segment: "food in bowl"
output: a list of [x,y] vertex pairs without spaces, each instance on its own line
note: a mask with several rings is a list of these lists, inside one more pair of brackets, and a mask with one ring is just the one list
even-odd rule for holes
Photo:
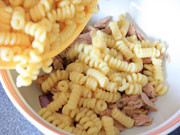
[[51,0],[8,0],[4,1],[0,0],[0,10],[1,14],[0,19],[0,31],[1,29],[0,38],[1,36],[0,45],[0,68],[5,67],[3,63],[8,67],[16,69],[19,74],[17,78],[17,87],[25,86],[29,86],[32,82],[32,80],[36,80],[41,68],[47,73],[51,72],[52,68],[50,66],[52,63],[52,58],[48,55],[52,52],[57,49],[73,35],[86,18],[87,14],[97,12],[97,4],[95,0],[73,0],[69,1],[65,0],[61,1]]
[[[154,104],[158,97],[167,93],[167,87],[163,85],[164,80],[162,68],[163,57],[164,57],[166,48],[164,44],[157,42],[151,43],[137,30],[133,24],[126,20],[124,15],[120,15],[118,22],[112,21],[110,16],[99,21],[93,26],[87,26],[81,34],[73,44],[63,52],[54,58],[53,65],[54,69],[53,72],[39,76],[36,83],[45,95],[39,97],[43,108],[39,111],[39,115],[47,121],[51,123],[55,126],[68,132],[75,134],[87,134],[91,135],[100,134],[104,135],[107,134],[114,135],[127,128],[131,128],[134,126],[147,126],[151,124],[153,118],[147,115],[151,111],[159,111]],[[46,95],[50,93],[53,95],[51,101]]]

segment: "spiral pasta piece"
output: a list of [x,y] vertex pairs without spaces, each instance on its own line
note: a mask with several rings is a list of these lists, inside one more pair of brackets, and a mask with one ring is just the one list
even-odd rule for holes
[[31,22],[28,22],[25,26],[24,30],[26,34],[30,34],[30,35],[35,37],[37,39],[42,42],[45,41],[46,37],[46,32],[40,24]]
[[72,109],[69,108],[67,104],[63,106],[62,110],[62,114],[69,116],[70,118],[74,118],[79,112],[79,109],[78,108]]
[[124,57],[128,60],[129,60],[134,57],[134,54],[132,52],[125,44],[122,40],[120,40],[116,42],[116,46],[117,50],[119,50]]
[[13,6],[18,6],[22,4],[23,4],[23,0],[9,0],[10,4]]
[[107,74],[109,71],[110,70],[108,66],[107,67],[107,63],[106,63],[100,59],[97,59],[89,56],[83,53],[80,53],[78,59],[85,64],[89,65],[90,67],[95,68],[99,70],[105,74]]
[[11,30],[11,25],[10,24],[13,11],[14,10],[10,7],[4,7],[0,8],[0,14],[1,12],[0,17],[0,25],[1,23],[0,27],[0,31],[7,31]]
[[67,80],[68,78],[68,72],[63,70],[62,71],[58,70],[57,71],[50,73],[49,77],[41,84],[42,89],[44,93],[47,93],[50,89],[52,87],[59,81],[62,80]]
[[69,95],[68,93],[62,92],[63,93],[59,94],[57,98],[49,104],[48,103],[47,108],[53,112],[57,111],[61,108],[62,108],[63,105],[67,103]]
[[51,7],[51,3],[47,0],[40,0],[40,1],[37,5],[30,9],[30,15],[32,20],[35,21],[41,20],[41,19],[45,17],[47,12],[49,12]]
[[112,110],[112,117],[124,126],[128,128],[132,128],[132,127],[134,124],[134,120],[124,114],[119,110],[116,108]]
[[59,81],[57,87],[59,91],[64,92],[68,91],[68,81],[62,80],[64,81]]
[[97,113],[99,113],[103,111],[107,108],[107,105],[105,101],[96,99],[97,98],[90,98],[92,99],[88,98],[80,98],[79,104],[78,105],[79,107],[83,106],[85,108],[93,109],[97,110]]
[[117,92],[118,87],[117,83],[113,82],[109,82],[106,87],[106,90],[112,92]]
[[159,83],[159,84],[155,86],[155,92],[159,95],[161,96],[166,94],[168,90],[167,86],[165,86],[161,83]]
[[152,60],[154,71],[154,77],[157,81],[162,82],[164,81],[163,73],[162,66],[162,59],[160,59],[152,58]]
[[5,47],[1,47],[0,50],[0,59],[4,60],[4,61],[8,62],[12,60],[13,60],[14,52],[12,49]]
[[166,50],[166,47],[164,43],[160,43],[156,41],[157,42],[155,42],[150,46],[154,47],[160,51],[160,53],[164,54]]
[[[91,45],[85,45],[83,49],[83,53],[90,56],[90,57],[99,58],[101,57],[101,53],[99,49]],[[82,44],[82,43],[81,42],[81,44]]]
[[136,66],[136,68],[135,72],[140,72],[143,68],[143,63],[142,59],[135,57],[132,58],[132,63],[133,61]]
[[97,88],[98,84],[97,80],[89,76],[85,76],[82,74],[78,72],[73,71],[73,72],[70,73],[70,79],[71,81],[80,85],[84,85],[88,88],[93,90],[94,92]]
[[134,50],[135,55],[139,58],[155,57],[161,56],[160,55],[160,51],[153,47],[151,48],[141,48],[135,47]]
[[99,71],[95,69],[90,68],[89,70],[88,68],[87,75],[95,78],[99,83],[102,88],[106,88],[107,84],[108,84],[109,80],[104,74]]
[[93,97],[92,96],[92,92],[91,89],[87,88],[83,86],[82,87],[82,97],[89,98]]
[[114,124],[114,121],[111,117],[107,116],[103,116],[102,119],[102,124],[105,130],[106,135],[116,135]]
[[134,94],[140,95],[142,92],[142,85],[141,85],[137,83],[133,83],[131,84],[130,82],[129,86],[125,91],[125,92],[127,95]]
[[107,92],[103,90],[99,89],[97,89],[94,95],[95,95],[95,98],[106,101],[106,102],[113,103],[120,99],[121,98],[121,94],[118,92]]
[[83,72],[83,65],[80,63],[73,63],[69,64],[66,68],[66,71],[71,72],[75,71],[81,73]]
[[123,60],[123,58],[122,54],[115,49],[114,48],[108,49],[110,48],[106,48],[108,54],[113,57],[120,60]]
[[122,35],[117,23],[118,22],[113,21],[109,23],[109,26],[112,32],[113,38],[114,36],[115,40],[120,40],[122,37]]
[[72,92],[71,93],[67,104],[70,109],[75,109],[76,108],[80,98],[82,92],[80,91],[82,91],[80,86],[78,85],[73,85],[72,88]]
[[14,10],[13,15],[12,13],[11,26],[16,30],[20,30],[24,28],[25,24],[25,12],[23,8],[21,7],[16,7]]
[[28,35],[22,33],[10,32],[0,32],[0,46],[2,45],[6,45],[4,46],[8,45],[13,46],[11,45],[24,46],[22,47],[26,46],[30,46],[30,41]]
[[[140,47],[138,48],[142,47],[142,44],[140,42],[136,41],[137,40],[135,35],[135,40],[134,38],[132,35],[131,37],[127,38],[129,37],[125,38],[122,39],[126,46],[132,51],[133,51],[135,47]],[[132,38],[130,41],[127,39]],[[143,40],[142,42],[144,42]],[[132,41],[132,42],[131,43],[131,41]]]
[[132,74],[127,76],[127,81],[130,83],[138,83],[142,85],[143,86],[145,86],[147,84],[148,80],[146,76],[140,73],[135,74],[137,73],[132,73]]

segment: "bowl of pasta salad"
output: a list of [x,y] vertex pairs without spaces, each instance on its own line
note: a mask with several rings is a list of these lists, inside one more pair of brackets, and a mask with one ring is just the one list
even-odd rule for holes
[[[172,131],[180,125],[180,91],[179,93],[180,84],[178,79],[180,75],[179,71],[180,67],[179,61],[180,57],[178,41],[180,26],[180,19],[174,15],[180,11],[179,7],[180,3],[178,0],[171,1],[157,0],[159,1],[117,0],[98,0],[98,6],[91,0],[64,0],[60,1],[42,0],[38,2],[34,2],[34,0],[14,1],[9,0],[5,2],[1,1],[0,4],[3,15],[0,15],[0,23],[5,27],[0,27],[1,30],[0,37],[3,37],[0,42],[0,61],[10,62],[10,56],[14,56],[13,61],[21,63],[16,65],[16,70],[0,70],[0,78],[4,88],[8,96],[19,111],[33,124],[41,131],[45,134],[57,135],[64,134],[87,135],[154,135],[167,134]],[[57,45],[61,45],[62,41],[68,40],[88,12],[95,13],[98,8],[99,12],[93,15],[90,20],[83,30],[70,46],[56,56],[51,59],[47,57],[49,52],[56,49]],[[32,44],[32,47],[26,47]],[[11,49],[15,51],[10,53]],[[1,18],[5,18],[4,22]],[[20,43],[20,47],[16,45]],[[11,44],[12,48],[8,48]],[[3,16],[5,13],[7,17]]]

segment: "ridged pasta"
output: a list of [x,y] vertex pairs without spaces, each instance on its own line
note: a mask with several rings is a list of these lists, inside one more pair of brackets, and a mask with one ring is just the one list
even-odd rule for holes
[[[76,121],[80,123],[82,125],[83,129],[87,130],[87,134],[94,135],[92,134],[97,134],[100,129],[97,128],[100,126],[102,126],[102,124],[97,126],[96,127],[96,123],[94,123],[98,120],[97,116],[91,111],[85,108],[80,109],[80,112],[76,115],[75,120]],[[96,121],[94,121],[95,119]]]
[[129,64],[128,62],[124,61],[114,58],[111,56],[107,54],[108,55],[104,55],[102,59],[106,62],[107,62],[108,66],[116,70],[120,71],[131,72],[131,73],[136,72],[137,66],[135,63],[131,63]]
[[40,41],[35,39],[32,43],[32,47],[37,50],[39,54],[42,54],[44,51],[45,50],[44,45],[45,47],[45,41],[43,42]]
[[134,62],[136,66],[136,68],[135,72],[140,72],[143,68],[143,63],[142,59],[135,57],[133,57],[132,60],[132,62]]
[[78,108],[72,109],[69,108],[67,104],[63,106],[62,110],[62,114],[69,116],[70,118],[74,118],[79,112],[79,109]]
[[132,52],[125,44],[122,40],[120,40],[116,42],[116,46],[117,50],[119,50],[124,57],[128,60],[129,60],[134,57],[134,54]]
[[47,18],[52,22],[61,21],[67,19],[72,19],[74,17],[75,13],[75,8],[73,4],[69,4],[71,5],[67,5],[60,8],[55,9],[50,12],[47,13]]
[[161,96],[166,94],[168,90],[167,86],[165,86],[161,83],[155,86],[155,92],[159,95]]
[[41,84],[41,87],[44,93],[47,93],[50,89],[52,87],[59,81],[62,80],[67,80],[68,78],[68,72],[63,70],[62,71],[58,70],[57,71],[50,73],[49,77]]
[[160,53],[164,54],[166,50],[166,47],[164,43],[160,43],[156,41],[157,42],[155,42],[150,46],[154,47],[160,51]]
[[14,28],[12,29],[19,30],[20,30],[24,28],[25,24],[25,12],[23,8],[21,7],[16,7],[14,10],[13,15],[12,13],[11,26]]
[[120,15],[118,23],[118,25],[123,37],[125,37],[126,36],[129,29],[129,25],[130,25],[129,21],[125,20],[125,15]]
[[61,107],[62,109],[62,106],[66,104],[68,100],[69,96],[69,94],[64,92],[60,93],[62,94],[59,94],[57,98],[49,104],[48,103],[47,108],[53,112],[58,111]]
[[91,89],[87,88],[83,86],[82,87],[82,97],[89,98],[93,97],[92,96],[92,92]]
[[97,113],[99,113],[103,111],[107,108],[107,105],[105,101],[96,99],[97,98],[80,98],[80,100],[78,106],[81,107],[81,106],[85,108],[94,109],[98,111]]
[[128,95],[135,94],[140,95],[142,92],[142,85],[141,85],[137,83],[129,83],[129,87],[125,90],[125,93]]
[[40,24],[31,22],[28,22],[25,26],[24,30],[26,34],[28,34],[35,37],[37,39],[42,42],[45,41],[46,37],[46,32],[44,28],[43,30],[43,28]]
[[57,87],[59,91],[64,92],[68,91],[68,85],[69,85],[67,80],[62,80],[64,81],[59,81]]
[[80,53],[78,57],[79,60],[85,64],[89,65],[90,67],[95,68],[99,70],[105,74],[107,74],[109,71],[110,70],[107,64],[108,63],[106,63],[100,59],[97,59],[89,56],[83,53]]
[[120,99],[121,98],[121,94],[118,92],[107,92],[103,90],[99,89],[98,88],[94,94],[95,98],[106,101],[106,102],[113,103]]
[[122,79],[121,83],[118,85],[118,91],[122,92],[126,90],[129,86],[129,83],[127,83],[126,79]]
[[128,128],[132,128],[132,127],[134,124],[134,120],[124,114],[119,110],[116,108],[112,110],[112,117],[124,126]]
[[0,14],[1,12],[0,17],[0,25],[1,23],[0,27],[0,31],[7,31],[11,30],[11,25],[10,24],[13,11],[14,10],[10,7],[4,7],[0,8]]
[[48,108],[45,108],[41,109],[38,113],[39,115],[47,121],[51,123],[55,126],[59,128],[68,132],[72,132],[73,128],[74,127],[71,127],[68,123],[64,122],[60,119],[59,118],[57,115],[58,114],[55,114],[47,109]]
[[18,6],[22,4],[23,4],[23,0],[9,0],[10,4],[10,5],[14,6]]
[[154,47],[153,44],[152,46],[149,40],[142,40],[141,43],[141,47],[143,48]]
[[75,18],[74,21],[78,24],[79,24],[85,21],[86,14],[85,13],[84,9],[85,9],[84,5],[75,5],[75,9],[76,13],[74,17]]
[[115,40],[120,40],[122,37],[122,35],[117,23],[118,22],[113,21],[109,23],[109,26],[112,32],[113,38],[114,36]]
[[107,53],[117,59],[122,60],[123,60],[123,58],[122,54],[115,49],[114,48],[108,49],[110,48],[106,48]]
[[164,81],[163,73],[162,66],[162,59],[160,59],[152,58],[153,67],[154,71],[154,77],[157,81],[162,82]]
[[84,85],[88,88],[93,90],[94,92],[97,88],[98,84],[97,80],[89,76],[85,76],[82,74],[78,72],[74,71],[70,73],[70,79],[71,81],[80,85]]
[[[101,54],[100,50],[97,48],[91,45],[85,45],[82,51],[83,51],[83,53],[92,57],[96,58],[100,58]],[[81,42],[81,44],[82,44],[82,43]]]
[[106,48],[106,43],[104,39],[103,32],[102,33],[99,29],[98,31],[93,31],[91,32],[92,44],[93,46],[101,50],[107,49]]
[[71,91],[69,99],[67,104],[70,109],[75,109],[76,108],[80,98],[82,92],[80,91],[82,91],[81,86],[77,85],[73,85],[72,87],[72,91]]
[[134,50],[135,55],[139,58],[155,57],[161,56],[160,55],[160,51],[153,47],[151,48],[143,48],[135,47]]
[[148,78],[144,75],[140,73],[135,74],[137,73],[132,73],[132,74],[127,76],[127,81],[130,83],[138,83],[142,85],[143,86],[145,86],[147,84],[148,80]]
[[84,130],[76,127],[75,129],[74,127],[72,133],[76,135],[76,134],[79,135],[87,135],[87,132]]
[[104,39],[106,43],[107,47],[112,48],[116,47],[115,46],[116,41],[114,40],[113,36],[109,35],[108,35],[104,33]]
[[[122,39],[126,46],[132,51],[133,51],[135,47],[141,47],[142,46],[140,42],[136,41],[138,42],[132,41],[134,42],[130,42],[128,39],[128,38],[129,37],[125,38]],[[132,36],[131,35],[131,37],[132,37]],[[134,38],[134,40],[135,40],[135,39]],[[142,40],[142,42],[143,42],[143,41]]]
[[62,114],[54,112],[55,113],[53,113],[55,117],[61,121],[63,123],[67,124],[68,125],[72,125],[73,121],[69,116]]
[[[43,26],[45,30],[46,29],[47,32],[55,32],[54,29],[56,29],[56,31],[58,31],[59,32],[59,24],[56,23],[53,24],[47,18],[44,18],[39,22],[41,24],[41,26]],[[54,26],[54,25],[56,25]],[[48,39],[49,40],[49,38]],[[57,25],[58,25],[58,26]],[[56,26],[56,27],[55,26]],[[55,27],[55,28],[54,28]]]
[[105,134],[108,135],[116,135],[114,124],[114,120],[110,117],[108,116],[104,116],[100,119],[102,120],[102,124],[105,130]]
[[30,43],[29,36],[23,33],[11,32],[0,32],[0,46],[4,45],[4,46],[8,45],[7,46],[17,45],[15,46],[21,46],[25,47],[26,46],[30,46]]
[[38,4],[30,9],[30,14],[31,18],[33,21],[37,21],[40,20],[46,16],[47,12],[49,12],[51,8],[51,3],[47,0],[40,0]]
[[12,49],[5,47],[1,47],[0,50],[0,59],[2,59],[4,61],[8,62],[12,60],[14,55],[14,51]]
[[99,71],[95,69],[90,68],[89,70],[88,68],[87,75],[95,78],[99,83],[102,88],[106,88],[107,84],[108,84],[109,80],[104,74]]
[[106,87],[106,90],[112,92],[117,92],[118,87],[117,83],[113,82],[109,82]]
[[73,63],[69,64],[66,68],[66,71],[71,72],[75,71],[81,73],[83,72],[83,65],[80,63]]
[[154,72],[153,65],[151,64],[144,64],[144,69],[146,70],[143,70],[143,74],[149,77],[154,77]]

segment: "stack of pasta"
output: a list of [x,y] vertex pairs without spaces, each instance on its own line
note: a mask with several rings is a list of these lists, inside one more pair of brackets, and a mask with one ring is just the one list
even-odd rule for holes
[[8,0],[4,1],[0,0],[0,13],[1,11],[0,20],[0,61],[11,63],[17,63],[16,67],[15,67],[19,75],[17,78],[17,85],[18,87],[31,85],[32,81],[36,79],[39,73],[41,68],[47,73],[51,72],[52,68],[50,66],[52,63],[52,59],[48,57],[48,53],[56,49],[71,36],[78,26],[83,23],[85,18],[88,13],[93,13],[97,12],[97,4],[92,0]]
[[[158,42],[152,44],[147,40],[139,40],[137,35],[126,36],[130,28],[130,23],[121,15],[118,22],[113,21],[109,22],[108,27],[111,31],[107,33],[102,30],[95,30],[90,31],[91,40],[92,44],[88,44],[87,42],[76,42],[76,44],[67,50],[65,57],[67,64],[63,67],[66,69],[58,69],[43,77],[43,80],[40,81],[40,89],[46,94],[50,91],[53,95],[53,101],[39,111],[39,115],[52,124],[59,128],[77,135],[114,135],[119,133],[115,125],[114,120],[127,128],[133,127],[134,123],[133,118],[127,115],[116,107],[110,110],[111,115],[102,115],[108,109],[108,105],[116,102],[121,99],[121,95],[141,95],[142,91],[142,87],[146,86],[149,82],[154,87],[157,95],[164,95],[167,91],[167,87],[163,85],[163,81],[162,60],[159,56],[164,54],[166,47]],[[144,58],[148,58],[151,64],[147,64],[143,63]],[[62,113],[57,113],[58,111]]]

